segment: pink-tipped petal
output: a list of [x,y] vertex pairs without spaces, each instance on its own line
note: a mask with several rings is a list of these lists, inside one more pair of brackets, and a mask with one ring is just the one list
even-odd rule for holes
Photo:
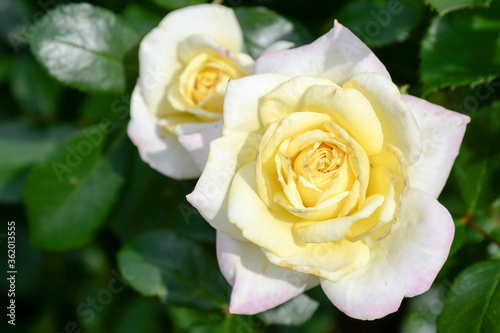
[[203,130],[197,133],[181,135],[178,138],[179,142],[186,150],[190,155],[193,160],[196,164],[200,171],[203,171],[208,158],[209,150],[211,141],[220,137],[222,128],[222,121],[218,121],[211,124]]
[[222,274],[233,287],[229,309],[231,313],[244,314],[255,314],[270,309],[287,301],[320,283],[318,277],[297,272],[271,264],[266,258],[259,247],[251,243],[241,242],[221,232],[217,232],[217,257]]
[[454,234],[454,223],[448,211],[432,196],[418,189],[411,188],[402,206],[402,214],[399,228],[382,240],[372,245],[370,261],[366,266],[335,283],[322,279],[321,284],[323,289],[331,301],[342,311],[352,317],[360,319],[371,320],[382,317],[398,310],[404,296],[414,296],[424,292],[429,289],[437,274],[447,258]]
[[470,121],[470,117],[446,109],[440,106],[431,103],[419,98],[408,95],[402,95],[403,100],[407,105],[415,117],[420,130],[423,144],[423,149],[422,154],[417,162],[409,168],[410,183],[412,187],[418,188],[431,194],[437,198],[442,190],[450,173],[453,164],[459,152],[460,146],[465,133],[466,126]]
[[385,67],[367,46],[349,30],[336,21],[333,29],[312,43],[304,46],[289,50],[280,51],[263,55],[256,61],[256,73],[280,73],[292,76],[301,76],[305,75],[314,76],[318,76],[330,79],[336,83],[341,84],[355,74],[366,72],[372,72],[379,73],[390,79],[390,76]]
[[138,86],[137,85],[133,92],[131,100],[131,119],[128,126],[127,132],[131,140],[138,148],[142,160],[147,163],[156,170],[174,179],[190,179],[198,177],[201,173],[187,152],[174,135],[158,126],[156,120],[147,107]]

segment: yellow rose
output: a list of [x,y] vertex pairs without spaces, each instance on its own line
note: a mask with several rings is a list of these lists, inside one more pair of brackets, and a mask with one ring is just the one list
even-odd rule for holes
[[330,32],[311,44],[300,48],[268,54],[256,60],[256,73],[264,73],[229,82],[225,98],[222,137],[212,142],[207,164],[195,189],[187,198],[218,231],[217,252],[221,271],[233,287],[230,312],[250,314],[269,309],[318,284],[336,306],[350,316],[363,319],[379,318],[397,310],[403,298],[419,294],[428,289],[447,257],[454,233],[453,220],[448,212],[436,199],[445,183],[458,150],[469,118],[411,96],[401,95],[385,68],[367,47],[347,29],[337,23]]
[[142,159],[163,174],[178,179],[194,178],[200,175],[206,159],[208,143],[214,138],[220,136],[223,100],[228,81],[253,74],[254,60],[245,53],[242,32],[232,9],[218,5],[204,4],[176,10],[167,15],[156,28],[147,35],[141,43],[139,53],[140,76],[132,95],[131,106],[131,119],[128,130],[129,136],[139,150]]

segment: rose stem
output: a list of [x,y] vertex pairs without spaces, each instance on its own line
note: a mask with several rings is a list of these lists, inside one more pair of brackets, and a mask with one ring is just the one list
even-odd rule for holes
[[474,222],[471,216],[472,215],[466,215],[464,219],[465,223],[469,225],[481,234],[487,239],[492,242],[500,246],[500,241],[495,238],[489,234],[484,230],[477,224]]

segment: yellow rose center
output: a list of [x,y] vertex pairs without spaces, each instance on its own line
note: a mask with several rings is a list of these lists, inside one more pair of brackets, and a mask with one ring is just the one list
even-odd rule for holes
[[192,92],[192,100],[197,104],[201,102],[212,95],[221,91],[225,91],[226,86],[231,77],[228,73],[221,70],[217,68],[211,67],[206,67],[198,72],[195,83],[194,88]]
[[[202,110],[218,114],[222,113],[224,97],[228,82],[232,79],[237,79],[245,76],[244,71],[237,65],[233,61],[218,54],[209,52],[200,54],[189,61],[179,78],[179,85],[178,89],[180,96],[184,101],[183,103],[189,106],[187,110]],[[197,115],[203,118],[205,116],[196,112]],[[175,93],[172,98],[176,101]]]
[[346,155],[339,148],[333,145],[325,143],[321,143],[319,147],[313,151],[309,163],[311,169],[311,173],[315,175],[319,174],[323,174],[330,173],[336,170],[342,164],[343,158]]

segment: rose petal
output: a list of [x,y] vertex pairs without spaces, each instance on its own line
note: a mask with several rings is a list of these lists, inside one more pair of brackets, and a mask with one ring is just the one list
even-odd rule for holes
[[252,132],[261,129],[258,111],[259,111],[259,101],[261,97],[271,91],[279,85],[289,79],[289,77],[281,74],[263,74],[245,77],[237,80],[231,80],[228,84],[225,97],[223,119],[224,119],[223,132],[224,135],[229,135],[233,133],[244,132]]
[[423,142],[423,151],[419,160],[409,168],[409,174],[411,186],[425,191],[437,198],[445,184],[460,147],[466,128],[466,124],[470,121],[469,117],[446,109],[437,105],[428,102],[422,99],[408,95],[402,95],[404,101],[408,106],[415,117],[420,130]]
[[298,109],[300,110],[325,113],[331,116],[332,120],[342,128],[362,146],[368,156],[376,154],[380,152],[382,148],[384,137],[379,119],[367,99],[358,91],[354,89],[343,89],[335,86],[315,85],[308,89],[302,97]]
[[261,55],[278,51],[285,50],[295,47],[295,43],[288,41],[284,40],[280,40],[275,42],[262,51]]
[[244,314],[253,314],[261,312],[282,304],[306,290],[319,284],[318,277],[297,272],[271,264],[266,258],[259,247],[247,242],[241,242],[221,232],[217,232],[217,257],[221,271],[227,280],[233,287],[229,309],[231,313]]
[[178,56],[181,58],[182,62],[186,64],[194,58],[202,53],[210,52],[214,52],[234,62],[247,75],[253,74],[254,70],[254,60],[247,54],[239,52],[232,52],[222,46],[209,36],[204,34],[190,35],[184,40],[179,43],[178,50]]
[[241,133],[236,133],[231,135],[221,137],[211,142],[208,159],[203,172],[193,192],[187,196],[187,199],[214,228],[240,240],[244,240],[241,235],[241,231],[229,222],[227,210],[228,202],[228,193],[234,175],[241,165],[255,157],[260,136],[255,134]]
[[276,265],[286,268],[289,268],[299,272],[311,274],[333,281],[337,281],[366,265],[370,257],[370,252],[368,246],[363,242],[353,243],[343,239],[336,242],[322,243],[312,243],[306,244],[301,251],[294,255],[289,257],[282,257],[264,249],[264,252],[269,261]]
[[362,208],[353,214],[346,216],[317,222],[315,221],[311,222],[297,223],[295,230],[297,234],[304,242],[311,243],[322,243],[338,241],[346,234],[351,226],[360,220],[368,218],[381,206],[384,201],[384,196],[376,194],[367,198]]
[[297,222],[297,218],[283,210],[270,210],[262,201],[256,192],[254,163],[250,162],[241,167],[234,177],[229,196],[228,211],[229,220],[239,228],[245,238],[263,249],[268,259],[273,263],[279,266],[292,269],[301,272],[329,278],[335,280],[339,279],[366,264],[369,258],[369,248],[361,242],[353,243],[343,240],[337,242],[318,244],[307,244],[301,241],[295,234],[292,222]]
[[187,151],[201,172],[204,168],[208,159],[210,143],[221,136],[222,124],[222,120],[211,124],[203,130],[197,133],[181,135],[177,138],[181,144]]
[[238,227],[242,232],[244,237],[251,242],[268,250],[278,255],[285,257],[291,256],[301,251],[305,244],[294,237],[292,229],[293,227],[293,222],[297,222],[298,218],[282,209],[276,210],[269,210],[257,193],[255,175],[255,162],[249,162],[239,169],[235,175],[232,182],[229,194],[228,211],[229,221]]
[[404,296],[414,296],[424,292],[430,287],[440,269],[446,260],[452,242],[454,231],[454,223],[448,211],[434,198],[430,195],[417,189],[410,189],[403,206],[400,227],[380,242],[375,242],[371,249],[370,260],[367,265],[345,277],[336,283],[323,279],[321,283],[323,289],[329,298],[341,311],[354,318],[371,320],[382,317],[390,313],[397,311]]
[[350,227],[345,237],[350,241],[355,242],[366,237],[374,232],[384,224],[392,222],[398,216],[395,216],[399,207],[399,202],[398,197],[400,197],[402,190],[402,185],[396,186],[398,185],[396,179],[393,174],[389,171],[387,167],[373,167],[370,172],[371,176],[370,182],[367,191],[367,195],[382,194],[384,198],[383,204],[378,208],[376,212],[366,219],[360,220]]
[[141,91],[137,85],[133,92],[131,100],[131,119],[129,123],[127,131],[131,140],[138,148],[142,160],[146,162],[154,169],[170,177],[177,179],[189,179],[198,177],[201,173],[185,149],[179,143],[174,135],[158,126],[154,117],[148,109],[141,94]]
[[196,34],[203,34],[208,36],[223,47],[233,52],[243,52],[244,44],[241,29],[232,9],[223,6],[210,4],[203,4],[195,6],[189,6],[172,12],[163,19],[158,27],[152,30],[142,41],[139,52],[139,61],[140,73],[139,82],[146,101],[151,110],[156,114],[167,114],[169,107],[165,92],[173,77],[181,68],[181,63],[178,57],[178,44],[188,36]]
[[373,73],[363,73],[351,77],[343,86],[344,89],[349,88],[353,88],[361,92],[369,101],[380,121],[384,135],[384,142],[395,146],[400,149],[410,164],[414,163],[419,158],[422,149],[421,144],[421,139],[416,120],[402,99],[398,88],[389,80],[385,77],[381,75]]
[[330,85],[338,87],[335,83],[325,78],[302,76],[291,78],[268,93],[261,99],[259,107],[260,118],[264,127],[268,127],[274,121],[284,118],[293,112],[302,111],[302,110],[297,109],[299,102],[305,92],[313,85]]
[[335,20],[334,28],[311,44],[294,49],[275,52],[264,55],[259,58],[256,63],[256,73],[280,73],[292,76],[301,76],[305,75],[325,77],[331,80],[338,84],[340,84],[355,74],[366,72],[372,72],[379,73],[390,79],[390,76],[385,67],[365,44],[350,31]]

